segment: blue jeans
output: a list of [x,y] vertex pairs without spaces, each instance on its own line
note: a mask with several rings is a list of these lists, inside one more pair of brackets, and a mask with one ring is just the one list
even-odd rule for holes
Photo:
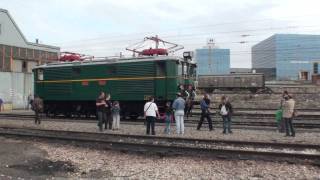
[[164,132],[167,134],[170,134],[170,129],[171,119],[171,115],[166,115],[165,122],[165,128]]
[[227,115],[222,115],[223,123],[223,133],[227,133],[227,131],[230,133],[232,133],[231,128],[231,116]]
[[292,121],[292,118],[284,118],[285,122],[286,135],[289,136],[295,136],[295,132]]
[[105,112],[101,111],[99,111],[97,112],[98,118],[98,126],[100,131],[102,131],[103,124],[106,123],[107,116]]

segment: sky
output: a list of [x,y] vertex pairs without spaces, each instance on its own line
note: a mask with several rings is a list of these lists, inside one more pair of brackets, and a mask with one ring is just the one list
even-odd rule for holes
[[[206,46],[208,39],[214,38],[216,48],[230,48],[231,58],[231,67],[238,68],[251,68],[251,47],[261,41],[276,33],[313,34],[320,34],[320,0],[314,0],[196,0],[85,0],[30,0],[26,1],[20,0],[0,0],[0,8],[7,9],[18,25],[27,39],[33,43],[37,37],[44,44],[59,46],[62,51],[69,51],[101,57],[118,55],[121,53],[127,56],[132,55],[124,48],[141,41],[144,37],[157,35],[162,39],[185,46],[184,51],[190,51]],[[175,54],[180,56],[182,51]]]

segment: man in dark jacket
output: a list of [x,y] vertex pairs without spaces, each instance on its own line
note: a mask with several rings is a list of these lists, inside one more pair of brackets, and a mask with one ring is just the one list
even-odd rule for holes
[[35,95],[35,97],[32,103],[32,109],[34,110],[35,114],[35,124],[39,124],[41,123],[40,114],[42,111],[43,113],[43,100],[37,95]]
[[203,99],[200,101],[201,113],[201,117],[197,127],[197,130],[201,130],[200,129],[204,120],[204,118],[207,118],[209,126],[209,130],[212,131],[213,129],[211,116],[210,118],[210,102],[209,95],[207,94],[205,94]]
[[106,121],[106,99],[105,94],[104,92],[100,92],[100,94],[96,101],[96,107],[98,119],[98,126],[100,131],[104,130],[103,129],[103,123],[107,122]]
[[223,134],[226,134],[227,132],[227,130],[230,134],[232,133],[231,128],[231,116],[233,111],[231,103],[228,100],[226,96],[222,96],[221,99],[221,104],[219,105],[220,115],[222,116],[223,122]]

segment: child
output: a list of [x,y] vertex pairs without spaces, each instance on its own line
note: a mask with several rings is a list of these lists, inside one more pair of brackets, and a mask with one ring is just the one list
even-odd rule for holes
[[164,115],[165,124],[166,124],[164,132],[167,134],[170,134],[170,127],[172,116],[172,112],[171,103],[169,102],[167,102],[165,108],[165,117]]
[[118,101],[114,101],[113,105],[112,106],[112,111],[113,123],[112,128],[113,126],[113,130],[119,130],[120,128],[120,106]]

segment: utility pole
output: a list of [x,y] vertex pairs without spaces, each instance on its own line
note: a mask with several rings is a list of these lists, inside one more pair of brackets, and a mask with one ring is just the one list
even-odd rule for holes
[[212,66],[212,47],[214,47],[215,43],[214,44],[214,40],[215,39],[212,38],[208,39],[207,43],[208,47],[208,64],[211,75],[213,73]]

